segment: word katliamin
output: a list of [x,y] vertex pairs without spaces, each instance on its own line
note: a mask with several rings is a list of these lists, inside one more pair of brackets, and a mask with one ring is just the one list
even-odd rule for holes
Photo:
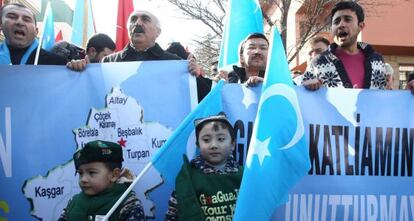
[[413,171],[413,156],[414,128],[368,127],[361,127],[359,126],[353,127],[337,125],[329,125],[309,124],[309,146],[311,166],[310,175],[343,175],[370,176],[405,176],[412,177]]

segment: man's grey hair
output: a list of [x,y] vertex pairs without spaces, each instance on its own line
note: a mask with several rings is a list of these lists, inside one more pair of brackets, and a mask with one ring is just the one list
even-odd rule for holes
[[148,11],[144,10],[137,10],[133,12],[132,12],[129,17],[128,20],[129,23],[131,16],[132,16],[138,13],[144,14],[148,15],[154,20],[155,26],[161,30],[161,27],[159,19],[152,13]]

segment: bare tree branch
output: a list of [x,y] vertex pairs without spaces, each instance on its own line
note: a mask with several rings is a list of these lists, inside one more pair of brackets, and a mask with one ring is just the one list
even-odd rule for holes
[[211,29],[216,35],[221,37],[223,30],[223,22],[225,10],[222,1],[217,0],[211,1],[206,2],[201,0],[166,0],[170,3],[174,5],[180,9],[183,13],[185,15],[193,19],[199,20]]
[[210,73],[210,64],[217,59],[219,52],[218,47],[219,49],[219,42],[214,40],[214,37],[210,34],[205,35],[207,36],[202,37],[202,40],[195,40],[195,41],[198,46],[195,51],[198,63],[202,66],[204,70],[208,70],[207,71],[208,76]]
[[223,1],[219,0],[214,0],[215,4],[216,4],[223,14],[225,14],[225,10],[226,12],[225,7],[223,4]]
[[326,13],[325,9],[331,4],[338,2],[340,0],[320,0],[316,1],[312,0],[302,0],[302,8],[303,10],[302,15],[304,15],[300,21],[299,20],[300,26],[300,37],[297,39],[295,47],[291,48],[287,53],[288,60],[289,64],[297,55],[306,44],[312,38],[326,28],[329,23],[328,19],[324,19]]
[[[271,26],[277,25],[281,34],[283,43],[286,49],[286,53],[288,58],[288,62],[293,61],[309,40],[322,31],[325,31],[330,22],[328,9],[333,5],[342,0],[259,0],[263,9],[263,15],[265,22]],[[195,41],[199,46],[199,51],[209,58],[216,56],[218,52],[220,43],[215,41],[211,43],[211,39],[221,39],[224,26],[223,22],[225,13],[225,9],[228,2],[227,0],[166,0],[170,3],[176,6],[183,14],[189,18],[201,21],[210,29],[213,34],[206,37],[199,41]],[[296,41],[293,47],[287,48],[287,41],[288,19],[289,14],[293,1],[299,1],[302,5],[296,15],[300,14],[299,26],[300,35],[295,36]],[[361,2],[367,14],[371,14],[379,13],[375,11],[375,6],[387,4],[388,5],[392,4],[392,0],[365,0]],[[279,11],[280,17],[272,20],[272,16],[268,13],[273,10],[268,9],[275,9]],[[208,51],[215,56],[208,56]],[[205,46],[205,50],[200,49]],[[358,2],[361,0],[354,0]]]

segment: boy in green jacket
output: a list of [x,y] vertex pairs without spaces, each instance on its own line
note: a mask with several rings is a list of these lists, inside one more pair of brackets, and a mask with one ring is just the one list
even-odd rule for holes
[[188,221],[215,220],[232,220],[238,193],[241,182],[243,170],[233,158],[232,153],[235,147],[235,140],[234,129],[224,114],[220,114],[195,120],[196,144],[199,149],[200,155],[189,162],[186,156],[184,159],[184,164],[176,179],[176,189],[173,193],[169,201],[169,207],[165,219],[169,221],[176,220]]
[[[73,157],[76,171],[79,175],[79,184],[82,191],[71,199],[58,221],[62,221],[99,220],[103,218],[129,186],[131,182],[118,182],[126,180],[124,176],[127,170],[121,171],[123,158],[122,148],[119,144],[111,142],[97,140],[88,143],[81,149],[75,152]],[[108,220],[120,220],[124,221],[141,220],[145,220],[145,216],[140,202],[136,197],[132,190]]]

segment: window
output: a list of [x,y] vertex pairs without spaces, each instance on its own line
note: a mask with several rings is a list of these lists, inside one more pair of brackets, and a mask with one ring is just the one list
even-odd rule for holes
[[409,73],[414,71],[414,65],[408,65],[404,64],[399,66],[399,89],[405,89],[406,83],[407,85],[408,75]]

